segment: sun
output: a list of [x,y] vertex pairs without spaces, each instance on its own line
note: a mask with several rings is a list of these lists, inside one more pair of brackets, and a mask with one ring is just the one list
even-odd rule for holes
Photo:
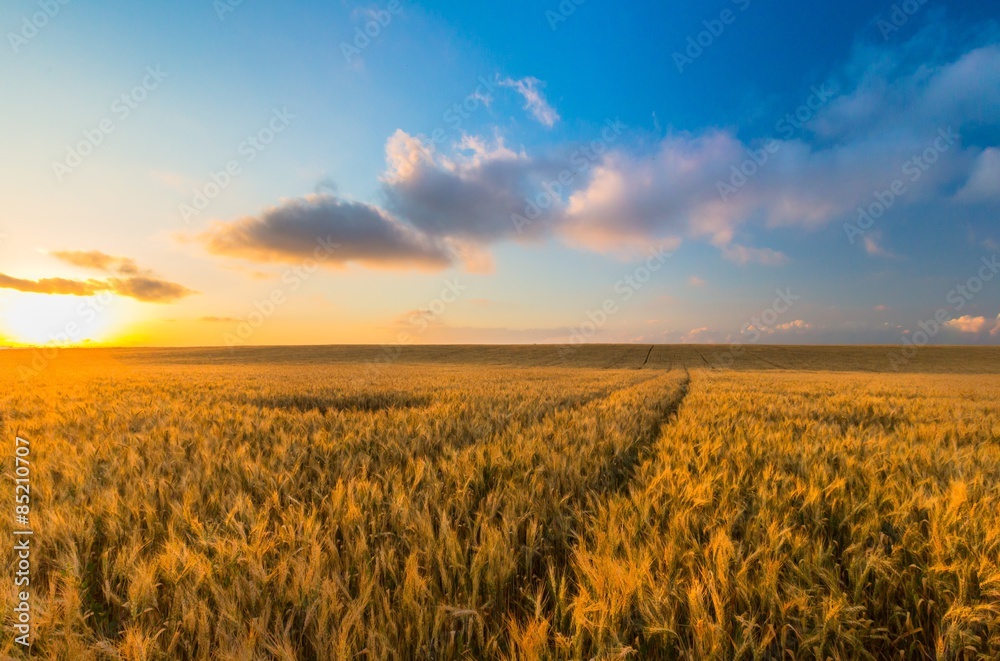
[[18,344],[38,345],[51,344],[66,345],[107,341],[118,325],[122,316],[121,303],[118,297],[108,294],[86,297],[51,295],[15,292],[6,292],[0,298],[0,331]]

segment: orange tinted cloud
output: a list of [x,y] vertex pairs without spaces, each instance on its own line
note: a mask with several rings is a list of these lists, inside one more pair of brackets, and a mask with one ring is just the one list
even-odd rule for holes
[[181,285],[148,276],[138,276],[122,279],[114,278],[108,280],[109,290],[119,295],[129,297],[140,301],[162,303],[173,301],[197,293]]
[[89,279],[85,281],[60,278],[45,278],[37,280],[27,280],[0,274],[0,288],[11,289],[22,292],[52,295],[91,296],[103,292],[108,292],[145,302],[166,303],[197,293],[184,286],[150,277],[142,276],[121,279],[115,278],[104,280]]
[[134,260],[128,258],[111,256],[99,251],[54,251],[49,254],[60,260],[78,267],[111,272],[114,271],[122,275],[132,275],[140,273]]
[[148,271],[141,270],[133,259],[111,256],[98,251],[56,251],[49,254],[61,261],[86,269],[105,271],[111,276],[101,279],[78,280],[62,278],[46,278],[31,280],[0,274],[0,288],[32,293],[51,295],[91,296],[103,292],[107,292],[145,302],[162,303],[171,302],[197,293],[179,284],[160,279]]
[[0,288],[11,289],[23,292],[32,293],[83,296],[90,296],[106,289],[100,281],[91,280],[85,281],[72,280],[61,278],[46,278],[38,280],[27,280],[13,277],[0,273]]
[[973,317],[969,314],[947,322],[945,325],[950,327],[963,333],[970,333],[975,334],[980,332],[986,326],[986,320],[984,316]]

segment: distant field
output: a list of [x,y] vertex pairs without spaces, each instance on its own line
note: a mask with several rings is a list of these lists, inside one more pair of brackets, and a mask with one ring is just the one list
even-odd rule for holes
[[[372,367],[396,364],[441,364],[540,367],[563,367],[676,369],[797,370],[920,373],[967,373],[1000,374],[1000,347],[925,347],[913,350],[912,356],[901,346],[775,346],[746,344],[742,345],[585,345],[565,346],[543,345],[502,346],[447,345],[435,346],[352,346],[161,349],[96,349],[59,351],[51,362],[57,363],[64,357],[78,355],[77,362],[95,360],[139,364],[245,365],[260,364],[364,364],[371,375]],[[50,362],[38,349],[0,351],[0,367],[31,369]]]
[[[343,659],[1000,658],[1000,349],[924,348],[890,370],[891,347],[617,346],[576,347],[329,347],[167,350],[65,350],[38,362],[34,351],[0,351],[0,425],[12,467],[15,434],[31,441],[32,579],[36,657],[67,659]],[[11,632],[14,592],[0,589],[0,608]],[[0,563],[15,566],[10,543],[0,545]],[[0,645],[3,658],[19,654],[9,635]],[[1,532],[11,540],[14,519],[2,517]]]

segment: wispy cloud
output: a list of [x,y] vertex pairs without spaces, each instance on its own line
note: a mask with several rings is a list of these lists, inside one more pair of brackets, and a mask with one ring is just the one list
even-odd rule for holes
[[0,288],[12,289],[20,292],[56,295],[91,296],[104,292],[108,292],[144,302],[159,303],[169,303],[197,293],[181,285],[149,277],[113,278],[102,280],[91,279],[83,281],[60,278],[45,278],[37,280],[27,280],[0,274]]
[[967,181],[956,197],[961,201],[978,202],[1000,199],[1000,149],[991,146],[982,152],[976,162],[974,168]]
[[865,235],[863,239],[864,248],[867,254],[876,257],[881,257],[896,258],[896,255],[882,246],[882,239],[881,232],[872,232]]
[[560,119],[559,115],[546,99],[540,88],[544,84],[535,77],[527,77],[517,80],[508,77],[498,81],[501,86],[515,89],[523,98],[525,102],[524,108],[529,111],[536,120],[543,125],[550,128],[554,126]]
[[98,251],[51,251],[50,255],[66,263],[83,268],[117,273],[127,275],[139,274],[139,269],[134,260],[129,258],[111,256]]
[[24,292],[54,295],[90,296],[105,292],[111,293],[145,302],[168,303],[198,293],[181,285],[158,278],[152,272],[139,268],[133,259],[113,256],[97,251],[54,251],[49,254],[60,261],[81,268],[103,272],[109,275],[100,279],[79,280],[62,278],[44,278],[36,280],[22,279],[0,273],[0,287]]
[[777,265],[782,265],[788,262],[789,258],[784,254],[769,248],[757,248],[749,247],[737,244],[731,244],[724,247],[722,251],[723,256],[728,260],[741,265],[755,263],[774,266]]
[[108,289],[107,284],[96,280],[81,281],[61,278],[45,278],[37,280],[30,280],[17,278],[0,273],[0,288],[10,289],[28,293],[81,296],[90,296]]

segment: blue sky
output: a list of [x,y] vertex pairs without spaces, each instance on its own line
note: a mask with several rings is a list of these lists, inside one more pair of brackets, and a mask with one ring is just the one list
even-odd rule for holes
[[[290,2],[186,0],[163,6],[113,2],[17,1],[0,10],[5,39],[0,64],[4,85],[0,191],[7,209],[0,222],[0,338],[10,343],[45,342],[55,337],[131,344],[258,344],[344,342],[680,342],[899,343],[913,339],[936,343],[1000,342],[1000,286],[989,261],[1000,252],[1000,9],[988,2],[849,2],[814,6],[791,2],[551,3]],[[779,291],[794,299],[773,309]]]

